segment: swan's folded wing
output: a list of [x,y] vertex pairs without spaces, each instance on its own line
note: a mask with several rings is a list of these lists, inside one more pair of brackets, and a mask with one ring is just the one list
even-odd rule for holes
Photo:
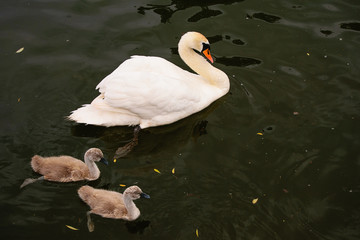
[[170,77],[176,76],[180,78],[191,78],[197,75],[184,70],[172,63],[163,58],[151,56],[133,56],[129,59],[128,59],[121,64],[110,74],[101,81],[96,87],[102,93],[106,91],[108,82],[114,80],[112,79],[117,79],[121,81],[126,81],[130,79],[121,79],[123,73],[141,72],[145,74],[150,73],[155,73],[163,76]]
[[178,112],[186,112],[190,111],[192,107],[201,100],[200,96],[197,92],[197,87],[196,80],[192,79],[180,79],[176,77],[171,77],[152,72],[124,72],[116,74],[116,78],[111,78],[107,79],[103,100],[110,106],[114,108],[120,108],[133,113],[139,116],[143,119],[150,119],[156,116],[168,115]]

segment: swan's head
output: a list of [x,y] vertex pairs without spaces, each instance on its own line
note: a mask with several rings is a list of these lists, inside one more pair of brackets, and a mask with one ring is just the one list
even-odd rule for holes
[[84,158],[94,162],[101,162],[107,165],[108,165],[108,163],[106,159],[105,159],[103,154],[101,150],[97,148],[90,148],[90,149],[86,151]]
[[151,197],[147,194],[142,192],[142,190],[137,186],[130,186],[123,192],[124,197],[132,199],[130,200],[135,200],[141,198],[149,198]]
[[178,45],[179,50],[185,47],[193,49],[196,52],[202,55],[209,61],[213,64],[213,58],[211,57],[210,50],[210,45],[208,40],[201,33],[195,32],[186,32],[181,38]]

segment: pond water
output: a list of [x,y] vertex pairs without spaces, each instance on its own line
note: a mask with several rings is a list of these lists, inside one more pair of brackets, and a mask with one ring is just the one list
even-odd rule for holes
[[[78,0],[24,1],[2,0],[0,4],[0,72],[1,80],[0,109],[1,115],[0,156],[0,225],[2,236],[14,239],[285,239],[360,239],[360,153],[360,70],[360,2],[352,0],[286,1],[243,0],[239,1],[152,1]],[[133,128],[127,127],[106,128],[80,125],[67,121],[65,117],[73,110],[97,96],[95,86],[124,60],[135,54],[160,56],[187,70],[177,53],[177,43],[181,35],[190,30],[199,31],[208,37],[215,61],[214,65],[228,74],[231,82],[230,92],[203,111],[169,126],[146,129],[140,132],[139,143],[129,154],[113,161],[115,151],[131,140]],[[47,182],[36,182],[20,190],[19,186],[25,178],[38,176],[30,167],[30,160],[34,153],[47,156],[66,154],[82,159],[84,152],[91,147],[100,147],[110,162],[108,167],[99,165],[102,175],[97,181],[64,184]],[[95,231],[89,234],[86,224],[86,212],[89,208],[77,196],[76,190],[86,184],[99,188],[121,191],[125,188],[119,185],[139,185],[152,198],[136,200],[142,216],[134,222],[106,219],[94,215]],[[80,229],[75,231],[65,225]]]

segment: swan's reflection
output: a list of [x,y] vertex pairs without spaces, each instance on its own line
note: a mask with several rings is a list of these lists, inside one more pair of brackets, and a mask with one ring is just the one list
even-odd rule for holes
[[144,14],[148,11],[153,11],[161,16],[161,22],[164,23],[169,22],[169,21],[173,14],[179,11],[189,8],[198,6],[202,9],[187,20],[190,22],[196,22],[202,19],[220,15],[223,13],[219,10],[215,10],[209,9],[209,6],[220,4],[226,4],[224,5],[232,4],[236,2],[243,2],[243,0],[219,0],[197,1],[184,1],[174,0],[169,4],[160,5],[152,4],[147,4],[146,6],[142,6],[138,8],[138,13],[145,15]]
[[150,221],[144,220],[139,220],[141,221],[127,222],[125,223],[126,229],[127,227],[128,232],[133,233],[138,233],[142,234],[146,228],[150,225]]

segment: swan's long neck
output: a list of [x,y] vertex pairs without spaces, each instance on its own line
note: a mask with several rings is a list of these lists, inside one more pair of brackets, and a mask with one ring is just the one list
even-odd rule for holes
[[186,41],[180,41],[178,48],[179,54],[183,61],[194,71],[200,75],[205,79],[212,85],[216,86],[222,91],[224,91],[224,94],[228,92],[230,85],[229,80],[226,74],[222,71],[212,66],[205,58],[201,56],[192,49],[188,45]]
[[84,161],[87,166],[89,170],[89,179],[92,180],[98,179],[100,175],[100,171],[97,166],[95,162],[90,159],[85,155]]
[[127,215],[129,220],[134,220],[138,218],[140,214],[140,211],[136,206],[133,201],[133,200],[128,197],[124,195],[124,199],[123,197],[125,207],[126,207],[128,213]]

